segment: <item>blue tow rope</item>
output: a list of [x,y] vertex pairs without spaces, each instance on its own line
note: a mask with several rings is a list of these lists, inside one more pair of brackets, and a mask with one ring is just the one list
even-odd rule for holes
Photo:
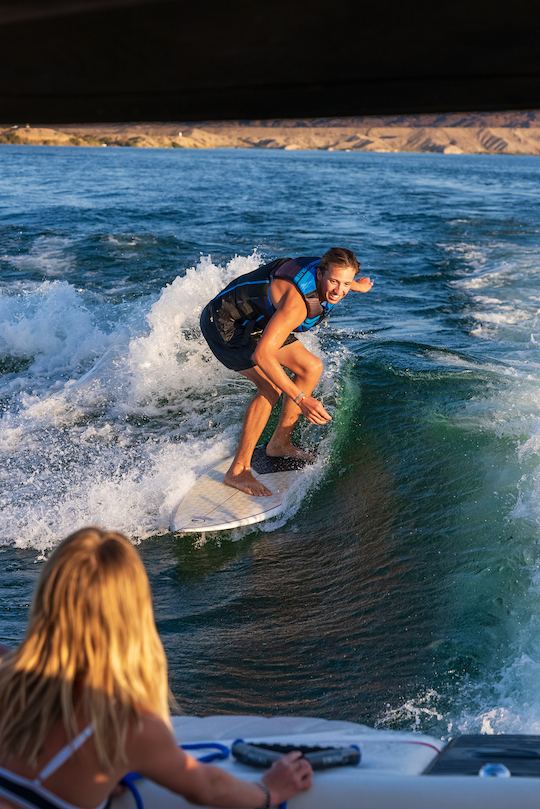
[[[220,760],[226,760],[229,755],[229,750],[227,746],[217,743],[193,743],[181,745],[182,749],[187,751],[202,750],[209,750],[212,751],[202,756],[198,759],[200,762],[207,763]],[[128,789],[133,797],[136,809],[144,809],[144,804],[140,792],[134,783],[144,777],[136,772],[130,772],[121,779],[120,783]],[[286,804],[281,804],[279,809],[286,809]]]
[[197,750],[202,750],[206,749],[215,751],[202,756],[198,760],[204,763],[208,763],[219,760],[226,760],[229,755],[229,748],[223,744],[215,743],[191,743],[187,744],[181,745],[181,749],[190,751]]
[[[331,767],[352,766],[358,766],[361,760],[361,751],[359,746],[354,743],[345,747],[298,746],[298,750],[311,765],[314,770],[326,769]],[[268,768],[284,753],[291,752],[292,748],[288,745],[278,744],[271,745],[260,743],[256,745],[248,743],[242,739],[238,739],[231,745],[231,751],[236,760],[246,765],[258,768]],[[215,743],[200,743],[180,745],[185,750],[211,750],[207,754],[200,757],[198,761],[207,763],[218,760],[226,760],[229,755],[229,748],[223,744]],[[133,782],[143,777],[137,773],[128,773],[120,782],[132,793],[137,809],[145,809],[139,791]],[[281,802],[278,809],[287,809],[287,802]]]

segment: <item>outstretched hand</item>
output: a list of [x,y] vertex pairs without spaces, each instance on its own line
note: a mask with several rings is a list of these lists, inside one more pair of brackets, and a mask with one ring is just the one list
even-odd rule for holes
[[351,287],[352,291],[365,293],[370,291],[373,286],[373,282],[370,277],[366,276],[352,282]]
[[313,423],[321,425],[326,423],[331,420],[331,416],[326,410],[320,401],[311,396],[306,396],[301,399],[298,405],[306,418]]
[[310,764],[299,751],[293,751],[276,761],[265,774],[262,779],[270,791],[272,805],[281,803],[288,800],[299,792],[309,789],[312,784],[312,778],[313,772]]

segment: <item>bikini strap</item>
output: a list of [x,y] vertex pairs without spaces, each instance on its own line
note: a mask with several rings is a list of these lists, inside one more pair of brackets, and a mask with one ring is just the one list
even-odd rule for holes
[[94,730],[93,725],[90,724],[79,733],[74,739],[69,742],[47,763],[34,780],[40,784],[49,777],[67,761],[85,742],[92,734]]

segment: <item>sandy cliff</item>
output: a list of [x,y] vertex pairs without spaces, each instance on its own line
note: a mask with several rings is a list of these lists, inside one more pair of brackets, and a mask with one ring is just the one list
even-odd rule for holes
[[397,116],[391,119],[374,118],[252,122],[227,122],[190,125],[176,123],[154,124],[69,125],[58,127],[0,126],[0,143],[15,144],[74,146],[127,146],[149,148],[236,148],[309,149],[341,151],[470,153],[494,153],[540,155],[540,114],[536,112],[523,113],[457,114],[442,116]]

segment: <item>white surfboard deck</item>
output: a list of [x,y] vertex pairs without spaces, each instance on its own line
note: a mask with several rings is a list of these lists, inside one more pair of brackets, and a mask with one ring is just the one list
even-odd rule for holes
[[232,456],[219,461],[198,478],[193,486],[172,509],[170,526],[172,531],[180,533],[195,533],[226,530],[263,521],[283,511],[285,496],[289,488],[303,473],[303,464],[286,459],[267,459],[263,447],[257,447],[253,457],[252,467],[255,477],[265,484],[273,494],[265,497],[258,497],[246,494],[224,484],[223,477],[233,460]]

